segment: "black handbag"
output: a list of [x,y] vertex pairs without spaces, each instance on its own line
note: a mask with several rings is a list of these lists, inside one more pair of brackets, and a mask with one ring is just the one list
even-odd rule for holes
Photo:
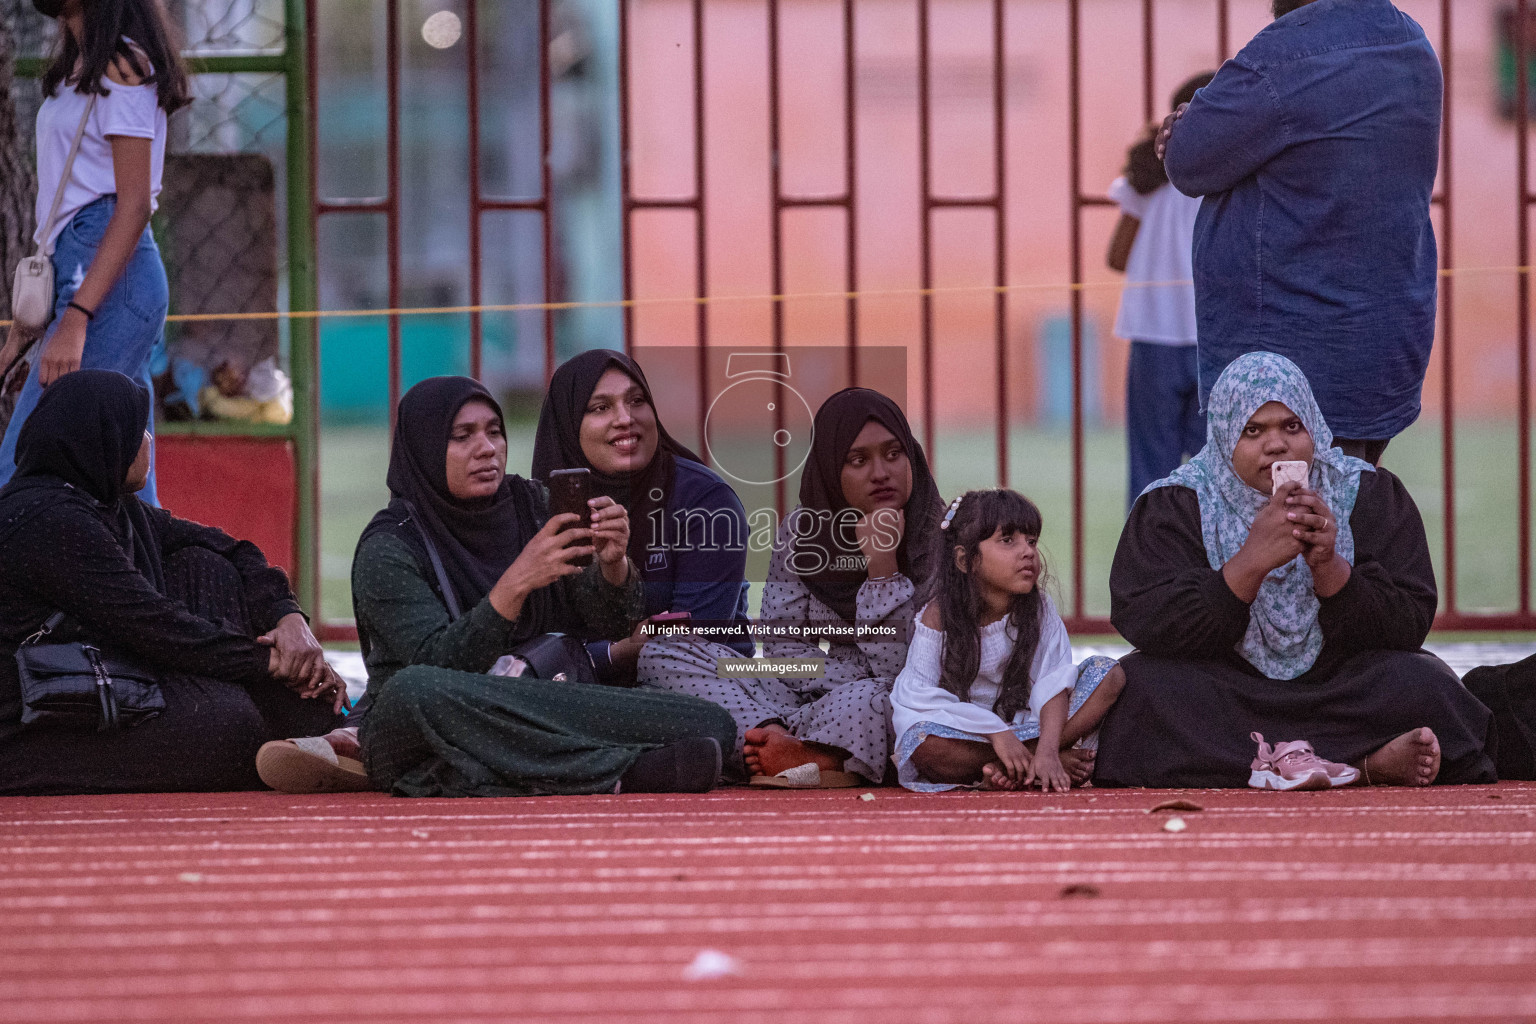
[[155,672],[120,656],[110,655],[88,642],[42,643],[65,620],[64,612],[56,612],[18,648],[15,657],[20,684],[23,726],[39,723],[100,732],[125,729],[160,714],[167,706]]
[[[595,684],[599,682],[593,661],[583,642],[569,634],[547,633],[534,636],[515,645],[509,653],[526,662],[534,677],[545,680],[577,682]],[[405,507],[430,560],[451,620],[457,620],[462,614],[456,595],[436,547],[423,527],[413,506],[407,501]]]
[[584,643],[574,637],[564,634],[551,633],[538,635],[515,645],[510,653],[526,662],[534,677],[541,679],[595,684],[599,682],[592,659]]

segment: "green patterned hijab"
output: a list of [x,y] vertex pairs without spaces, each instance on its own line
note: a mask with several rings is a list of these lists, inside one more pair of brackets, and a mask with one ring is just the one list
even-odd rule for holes
[[[1302,371],[1291,360],[1270,352],[1249,353],[1227,365],[1209,396],[1206,446],[1195,457],[1167,477],[1148,486],[1147,490],[1168,486],[1190,487],[1198,496],[1203,540],[1211,568],[1220,570],[1244,545],[1255,518],[1270,496],[1246,484],[1232,468],[1231,455],[1246,423],[1259,408],[1271,401],[1281,402],[1298,416],[1310,434],[1315,448],[1309,474],[1309,487],[1318,493],[1337,517],[1336,551],[1353,566],[1355,550],[1349,519],[1357,497],[1361,472],[1373,471],[1373,467],[1332,447],[1333,438]],[[1292,680],[1314,665],[1323,643],[1310,568],[1300,556],[1266,576],[1251,607],[1248,630],[1236,651],[1269,678]]]

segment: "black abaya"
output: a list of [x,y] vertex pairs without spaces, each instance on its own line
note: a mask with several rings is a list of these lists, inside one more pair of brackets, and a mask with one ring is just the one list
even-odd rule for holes
[[[149,416],[149,396],[128,378],[112,371],[84,370],[66,375],[47,389],[19,437],[17,476],[0,493],[0,794],[258,788],[254,752],[267,739],[322,733],[339,721],[324,700],[302,700],[267,672],[270,652],[255,639],[298,609],[284,572],[268,564],[256,546],[145,505],[124,489]],[[68,615],[55,640],[88,640],[158,668],[168,708],[160,716],[117,733],[73,733],[46,726],[24,727],[14,656],[18,645],[57,609]]]
[[1484,751],[1491,716],[1442,661],[1420,649],[1434,618],[1437,593],[1424,530],[1417,508],[1399,480],[1387,470],[1361,474],[1358,500],[1350,518],[1356,549],[1352,576],[1339,594],[1321,600],[1318,618],[1325,642],[1313,667],[1293,680],[1265,678],[1235,651],[1248,626],[1249,606],[1234,595],[1219,570],[1211,568],[1201,536],[1199,504],[1194,491],[1183,487],[1162,487],[1140,496],[1124,529],[1111,572],[1112,622],[1139,651],[1123,659],[1126,687],[1102,727],[1094,782],[1108,786],[1233,787],[1245,785],[1256,748],[1248,733],[1258,730],[1271,743],[1305,738],[1328,761],[1355,762],[1408,730],[1426,725],[1434,731],[1443,750],[1439,783],[1494,782],[1493,764]]

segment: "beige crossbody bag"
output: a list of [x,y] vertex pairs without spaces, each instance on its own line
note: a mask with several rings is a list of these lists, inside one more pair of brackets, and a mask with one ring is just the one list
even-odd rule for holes
[[98,97],[92,93],[81,118],[65,163],[43,234],[45,240],[33,255],[20,260],[15,271],[11,293],[12,317],[16,324],[33,337],[40,336],[51,321],[54,302],[54,275],[51,258],[54,247],[53,229],[88,121]]

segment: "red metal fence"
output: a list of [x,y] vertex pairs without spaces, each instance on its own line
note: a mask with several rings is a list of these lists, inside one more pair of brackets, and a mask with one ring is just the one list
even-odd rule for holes
[[[730,241],[767,263],[766,339],[778,351],[796,341],[786,324],[795,275],[785,236],[789,218],[809,212],[840,215],[841,229],[826,247],[841,251],[835,289],[821,288],[824,308],[836,305],[850,382],[858,379],[860,346],[870,344],[872,303],[897,301],[869,265],[870,177],[896,165],[867,128],[861,73],[867,20],[883,28],[894,13],[914,19],[916,173],[875,178],[878,192],[915,185],[918,278],[906,292],[917,309],[915,410],[936,463],[945,457],[937,436],[944,397],[936,354],[955,344],[938,324],[937,218],[955,211],[977,213],[993,235],[983,246],[991,269],[967,282],[990,304],[991,420],[998,483],[1010,483],[1010,429],[1020,414],[1018,308],[1038,282],[1015,278],[1019,242],[1010,211],[1061,203],[1066,215],[1064,259],[1052,278],[1070,306],[1072,389],[1070,425],[1071,591],[1067,618],[1072,628],[1107,632],[1107,619],[1090,615],[1085,603],[1085,289],[1096,286],[1085,267],[1091,217],[1112,202],[1084,182],[1085,16],[1102,17],[1081,0],[706,0],[620,0],[618,45],[625,300],[648,298],[638,276],[662,248],[638,238],[637,218],[660,213],[692,218],[679,236],[692,244],[690,333],[704,381],[707,351],[722,341],[710,311],[734,290],[712,279],[721,266],[711,220],[730,212],[712,150],[721,119],[710,103],[736,87],[718,85],[732,54],[765,47],[766,96],[756,112],[767,132],[760,165],[748,170],[766,187],[766,230]],[[1457,81],[1451,0],[1424,0],[1418,6],[1439,17],[1431,32],[1447,72],[1443,167],[1437,196],[1442,277],[1438,357],[1442,458],[1442,628],[1534,629],[1530,601],[1530,502],[1529,225],[1528,130],[1526,118],[1515,116],[1515,268],[1516,279],[1517,609],[1490,614],[1461,611],[1457,593],[1457,337],[1453,91]],[[806,70],[780,31],[786,20],[822,16],[840,32],[840,93],[824,96],[827,107],[841,109],[820,134],[826,149],[841,149],[841,183],[821,189],[786,183],[785,90]],[[555,245],[550,178],[549,0],[538,0],[541,23],[540,151],[543,189],[535,198],[514,199],[482,194],[478,2],[466,0],[464,49],[469,115],[469,300],[480,307],[484,214],[522,210],[542,217],[546,269]],[[971,36],[988,41],[987,85],[973,97],[976,146],[987,151],[988,186],[954,189],[934,179],[953,149],[951,118],[935,119],[935,25],[941,17],[950,30],[968,19]],[[401,14],[399,0],[387,0],[388,191],[382,197],[336,198],[313,194],[313,215],[383,214],[388,226],[389,306],[400,306]],[[1043,157],[1024,141],[1010,111],[1012,74],[1065,75],[1066,143]],[[661,74],[651,34],[638,42],[637,22],[660,12],[687,26],[674,43],[691,54],[691,79],[674,108],[655,111],[654,96],[638,111],[636,94]],[[1141,68],[1114,72],[1137,86],[1142,121],[1158,117],[1159,18],[1187,17],[1196,0],[1161,5],[1153,0],[1118,4],[1139,18]],[[668,119],[680,126],[664,148],[666,161],[686,171],[691,187],[652,193],[637,178],[639,137]],[[1009,43],[1034,38],[1033,26],[1065,17],[1065,48],[1055,68],[1018,68]],[[1065,164],[1066,195],[1011,189],[1010,161],[1017,157]],[[1233,51],[1233,0],[1202,0],[1215,16],[1209,55],[1223,59]],[[311,126],[324,80],[314,65],[314,38],[324,6],[308,0]],[[626,344],[632,347],[674,340],[642,323],[635,306],[625,307]],[[399,317],[389,317],[390,403],[392,408],[401,390]],[[482,369],[482,315],[471,312],[471,370]],[[556,362],[553,317],[544,316],[545,377]],[[722,36],[733,11],[751,31],[745,42]],[[1528,66],[1528,39],[1515,32],[1515,67]],[[1517,73],[1516,111],[1528,110],[1527,76]],[[1239,0],[1240,13],[1251,24],[1262,0]],[[985,393],[966,378],[966,400],[975,406]],[[1515,23],[1527,24],[1529,0],[1516,0]],[[721,48],[728,60],[711,62],[711,47]],[[555,300],[546,271],[543,299]]]

